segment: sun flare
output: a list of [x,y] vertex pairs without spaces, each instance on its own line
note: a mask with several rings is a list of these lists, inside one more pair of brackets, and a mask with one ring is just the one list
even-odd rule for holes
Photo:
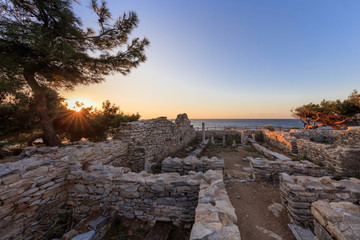
[[76,112],[80,112],[82,108],[87,108],[93,106],[93,104],[89,100],[82,98],[73,98],[66,100],[66,101],[68,105],[68,109],[75,110]]

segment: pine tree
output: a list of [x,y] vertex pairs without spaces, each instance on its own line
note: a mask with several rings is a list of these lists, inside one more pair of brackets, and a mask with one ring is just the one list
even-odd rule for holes
[[46,89],[51,88],[57,90],[61,88],[71,89],[77,85],[98,83],[104,81],[104,76],[115,73],[127,74],[134,68],[146,60],[144,48],[150,44],[146,38],[142,39],[136,38],[129,41],[129,35],[138,23],[137,15],[133,12],[125,13],[117,19],[113,19],[104,0],[99,5],[96,0],[91,0],[91,7],[98,19],[99,26],[97,30],[83,27],[79,18],[74,14],[72,4],[78,2],[74,0],[0,0],[0,80],[2,84],[14,86],[19,90],[27,86],[33,91],[35,98],[37,111],[44,134],[45,144],[52,146],[59,145],[60,142],[56,135],[49,116],[46,101]]

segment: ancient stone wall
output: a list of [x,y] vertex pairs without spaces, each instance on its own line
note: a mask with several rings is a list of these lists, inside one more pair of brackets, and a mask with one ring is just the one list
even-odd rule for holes
[[330,169],[334,169],[338,174],[344,175],[348,175],[352,176],[360,172],[360,147],[352,147],[336,146],[327,144],[317,143],[305,140],[298,140],[298,152],[299,156],[308,158],[314,161],[315,163],[323,165]]
[[312,142],[325,143],[330,144],[335,142],[340,132],[340,131],[335,130],[321,129],[308,130],[302,129],[293,129],[289,131],[289,135],[298,139],[302,139],[312,141]]
[[292,175],[298,175],[308,176],[321,177],[328,174],[326,169],[312,163],[308,161],[298,161],[276,160],[270,160],[263,158],[262,159],[256,158],[257,159],[252,158],[250,161],[250,165],[254,181],[279,181],[279,173],[283,172]]
[[169,157],[162,161],[162,171],[163,173],[172,172],[176,172],[182,175],[186,175],[187,174],[191,171],[200,172],[198,171],[205,172],[210,169],[215,170],[220,170],[224,171],[224,160],[216,157],[209,158],[205,157],[198,158],[194,156],[188,156],[190,157],[179,159],[181,158],[173,158]]
[[318,240],[330,240],[335,239],[339,240],[346,239],[360,239],[360,210],[359,206],[353,204],[348,202],[334,202],[318,201],[313,203],[312,204],[311,209],[314,216],[314,231],[316,236]]
[[199,199],[196,211],[195,221],[191,232],[190,239],[193,240],[223,239],[241,240],[240,233],[238,227],[235,225],[237,221],[237,217],[227,194],[223,180],[223,172],[210,170],[205,173],[201,182],[199,195]]
[[287,210],[291,218],[297,223],[307,226],[312,225],[313,221],[313,215],[311,211],[311,203],[322,200],[333,202],[341,202],[341,201],[359,204],[360,198],[360,179],[350,178],[350,180],[345,180],[337,181],[333,180],[329,177],[324,177],[318,178],[306,176],[290,176],[285,173],[280,173],[280,191],[283,205]]
[[179,114],[174,123],[168,120],[164,117],[148,120],[143,120],[134,122],[124,123],[121,124],[119,130],[118,138],[129,144],[129,148],[128,155],[124,158],[122,163],[119,166],[129,167],[133,171],[140,171],[144,170],[149,171],[151,165],[161,160],[170,154],[181,149],[194,139],[196,134],[186,114]]
[[[188,169],[186,159],[182,163],[182,172],[189,174],[182,176],[175,172],[155,175],[143,171],[139,173],[131,172],[129,168],[112,166],[115,163],[119,163],[128,150],[128,143],[118,140],[99,143],[81,142],[60,147],[51,147],[41,148],[33,147],[25,149],[23,153],[24,159],[12,163],[0,164],[0,239],[28,239],[41,238],[37,234],[42,234],[57,218],[60,213],[71,212],[75,222],[82,220],[80,223],[92,220],[98,223],[99,216],[112,216],[116,215],[128,218],[135,218],[150,222],[161,221],[170,221],[176,224],[193,222],[198,201],[200,183],[207,183],[207,193],[212,191],[215,195],[212,199],[219,199],[216,203],[220,215],[222,216],[221,199],[225,199],[223,190],[219,191],[219,186],[223,184],[222,176],[213,184],[204,179],[202,171],[197,173]],[[224,169],[224,163],[222,159],[215,158],[209,159],[203,158],[199,159],[191,158],[192,163],[197,162],[195,170],[204,171],[211,168]],[[69,231],[64,239],[70,239],[80,233],[76,231]],[[91,231],[84,234],[100,235],[96,223]],[[106,231],[107,227],[100,224],[101,232]],[[223,228],[228,230],[228,224]],[[90,214],[96,214],[95,218]],[[103,218],[108,222],[108,218]]]
[[[34,147],[26,148],[22,154],[25,158],[16,162],[12,162],[0,165],[0,239],[6,239],[10,236],[19,236],[19,239],[34,239],[34,232],[54,221],[59,213],[66,209],[67,189],[72,179],[72,173],[76,173],[83,167],[94,162],[101,164],[111,164],[127,152],[127,144],[116,141],[98,143],[80,142],[73,144],[69,144],[63,147],[52,147],[40,148]],[[83,162],[80,166],[79,162]]]
[[140,173],[130,172],[129,168],[116,167],[105,165],[94,164],[89,166],[84,170],[79,169],[74,175],[70,174],[71,178],[76,178],[68,189],[67,205],[72,206],[78,218],[84,218],[92,211],[98,211],[100,210],[110,212],[115,210],[118,215],[123,216],[130,219],[135,218],[146,221],[170,221],[179,224],[183,222],[192,222],[194,219],[195,209],[197,205],[197,201],[200,182],[202,174],[191,173],[191,175],[181,176],[177,173],[171,173],[154,175],[144,171]]
[[282,150],[282,151],[296,154],[297,153],[297,149],[296,144],[297,139],[296,137],[291,135],[290,132],[282,131],[277,131],[263,130],[263,137],[264,141],[275,147]]

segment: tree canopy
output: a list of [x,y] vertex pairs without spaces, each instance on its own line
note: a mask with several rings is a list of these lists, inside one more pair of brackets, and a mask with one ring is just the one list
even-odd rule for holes
[[36,108],[44,135],[45,142],[49,145],[57,145],[61,143],[56,135],[47,107],[46,89],[58,90],[60,88],[72,89],[75,85],[98,83],[104,81],[104,76],[115,73],[127,74],[134,68],[146,60],[145,53],[145,47],[149,45],[149,41],[145,38],[141,39],[137,38],[130,40],[129,36],[138,23],[138,18],[135,12],[125,13],[117,19],[112,17],[105,1],[99,3],[95,0],[91,0],[91,7],[98,20],[99,29],[83,28],[81,21],[73,12],[72,5],[77,0],[0,0],[0,84],[6,90],[0,93],[6,97],[6,91],[20,92],[29,86],[34,95],[36,102]]
[[[47,107],[49,111],[49,115],[53,122],[54,129],[56,133],[61,141],[78,141],[85,138],[91,141],[102,141],[116,136],[120,122],[126,122],[135,121],[140,118],[140,114],[126,114],[120,111],[120,107],[113,104],[108,100],[103,103],[102,108],[99,109],[91,107],[85,108],[81,102],[77,102],[78,107],[82,109],[77,111],[69,109],[63,98],[57,94],[54,90],[49,89],[46,91]],[[24,145],[28,145],[32,144],[34,140],[44,137],[41,128],[38,117],[36,113],[36,104],[32,93],[28,91],[23,92],[16,92],[16,95],[11,95],[10,99],[0,101],[0,147],[16,144]]]
[[[78,141],[84,138],[94,141],[103,141],[110,137],[110,138],[116,136],[119,125],[120,127],[120,122],[126,122],[135,121],[140,118],[140,114],[124,114],[119,107],[107,100],[108,101],[103,102],[101,109],[94,109],[91,107],[85,108],[84,106],[80,111],[76,111],[69,109],[64,106],[58,113],[54,121],[54,127],[56,132],[64,139],[72,141]],[[81,107],[82,103],[76,103]]]
[[319,127],[326,126],[330,127],[333,129],[344,129],[350,126],[356,126],[360,124],[360,95],[355,89],[349,96],[348,98],[342,101],[340,100],[324,100],[319,104],[310,103],[306,105],[300,106],[292,110],[293,116],[299,118],[302,122],[304,126],[304,129],[315,129]]

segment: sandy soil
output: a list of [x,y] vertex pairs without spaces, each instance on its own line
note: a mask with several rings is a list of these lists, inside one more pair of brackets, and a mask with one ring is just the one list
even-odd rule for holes
[[250,167],[249,163],[242,160],[243,157],[252,156],[259,156],[259,153],[255,152],[250,147],[224,148],[215,146],[207,148],[203,155],[208,156],[217,156],[225,159],[225,176],[231,175],[226,187],[231,202],[236,211],[238,222],[237,224],[240,230],[242,240],[294,240],[295,238],[286,224],[290,223],[286,214],[283,210],[279,212],[279,216],[276,216],[267,208],[274,203],[281,203],[278,183],[259,183],[251,181],[249,182],[239,182],[250,176],[250,172],[245,169]]

